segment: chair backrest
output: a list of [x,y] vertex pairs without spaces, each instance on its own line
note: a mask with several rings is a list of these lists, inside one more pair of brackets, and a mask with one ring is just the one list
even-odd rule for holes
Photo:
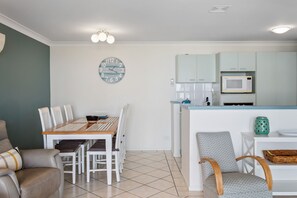
[[74,118],[72,109],[71,105],[67,104],[68,105],[64,105],[64,109],[65,113],[66,121],[72,121]]
[[116,150],[117,149],[119,149],[121,145],[122,135],[122,134],[124,130],[124,121],[125,117],[124,108],[122,108],[120,114],[118,122],[117,133],[115,145]]
[[[235,155],[231,137],[229,132],[198,132],[196,135],[197,139],[199,154],[200,154],[200,158],[207,157],[211,158],[215,160],[216,160],[220,167],[222,172],[237,172],[239,171]],[[202,171],[204,179],[213,174],[214,174],[213,170],[208,162],[202,164]]]
[[56,107],[51,107],[51,112],[54,125],[55,126],[60,125],[58,124],[63,124],[64,122],[64,120],[62,114],[61,107],[59,106],[54,106]]
[[38,109],[41,122],[42,127],[42,131],[47,131],[45,130],[49,129],[53,127],[51,116],[49,110],[49,108],[47,107],[42,107],[44,108],[40,108]]
[[124,112],[125,116],[123,117],[125,117],[124,122],[124,130],[123,128],[124,132],[123,130],[123,135],[126,135],[126,133],[128,129],[127,124],[128,121],[129,107],[131,105],[127,104],[126,104],[124,108]]
[[5,152],[11,149],[12,147],[12,146],[8,138],[6,127],[6,122],[4,120],[0,120],[0,153],[1,153]]

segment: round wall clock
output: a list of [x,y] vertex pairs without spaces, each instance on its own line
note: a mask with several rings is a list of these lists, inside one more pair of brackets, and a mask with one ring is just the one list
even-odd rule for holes
[[125,74],[125,66],[121,60],[117,58],[113,57],[108,57],[101,62],[99,66],[99,74],[102,80],[103,80],[108,83],[116,83],[122,80]]

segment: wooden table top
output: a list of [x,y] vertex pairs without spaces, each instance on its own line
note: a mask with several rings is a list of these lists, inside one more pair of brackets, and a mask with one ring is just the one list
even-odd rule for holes
[[108,119],[113,121],[111,122],[105,122],[104,120],[100,120],[100,122],[77,122],[77,120],[81,120],[81,118],[76,120],[59,125],[41,133],[43,135],[73,135],[78,134],[76,135],[84,134],[88,135],[95,134],[109,134],[113,135],[116,134],[118,123],[118,117],[114,117],[113,119]]

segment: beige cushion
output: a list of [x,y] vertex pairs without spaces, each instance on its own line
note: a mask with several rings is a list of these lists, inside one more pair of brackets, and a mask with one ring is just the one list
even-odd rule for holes
[[17,177],[20,185],[21,193],[21,197],[24,198],[44,198],[48,197],[54,193],[59,187],[61,182],[60,177],[61,179],[61,172],[59,169],[55,168],[32,168],[28,169],[24,169],[16,172]]
[[5,138],[7,139],[0,140],[0,153],[6,152],[7,151],[11,149],[12,149],[11,143],[10,143],[9,139]]
[[20,155],[16,149],[10,149],[10,150],[0,154],[0,168],[6,168],[10,169],[14,171],[20,170],[22,167],[22,160]]

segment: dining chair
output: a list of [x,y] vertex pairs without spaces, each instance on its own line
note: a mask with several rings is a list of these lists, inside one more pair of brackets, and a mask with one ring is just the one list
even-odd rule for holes
[[64,109],[65,113],[66,121],[70,121],[74,120],[73,111],[72,110],[72,106],[68,104],[66,105],[64,105]]
[[[95,144],[91,146],[91,147],[87,152],[87,182],[91,181],[90,180],[90,172],[104,171],[108,170],[106,168],[102,168],[97,166],[98,165],[106,164],[106,153],[105,140],[97,140]],[[111,170],[116,172],[116,179],[118,183],[120,180],[120,162],[121,164],[120,156],[120,152],[122,140],[122,135],[124,124],[123,114],[124,112],[124,108],[122,108],[121,111],[118,122],[117,132],[115,141],[113,141],[112,145],[112,149],[113,163],[115,167]],[[91,169],[90,165],[91,167],[91,161],[90,163],[91,155],[93,158],[93,165]]]
[[[196,135],[201,162],[198,162],[202,165],[203,185],[204,197],[211,198],[236,198],[240,197],[245,198],[272,198],[272,178],[270,169],[265,160],[257,156],[244,156],[236,158],[235,155],[232,142],[231,137],[229,132],[198,132]],[[262,178],[250,174],[240,173],[236,162],[246,158],[250,158],[256,160],[263,168],[266,179],[266,181]]]
[[[65,171],[64,169],[64,173],[71,173],[72,175],[72,183],[75,184],[76,180],[76,155],[78,158],[78,170],[80,174],[81,166],[81,157],[80,144],[78,143],[74,144],[76,143],[66,145],[66,144],[59,142],[59,144],[55,145],[55,146],[56,149],[60,150],[60,151],[59,155],[62,157],[71,157],[72,159],[72,164],[71,162],[72,170],[70,171]],[[52,120],[49,109],[48,107],[44,107],[38,109],[40,117],[42,127],[42,131],[45,131],[53,127]],[[64,166],[68,166],[69,164],[69,162],[64,160],[63,161]],[[44,137],[44,146],[46,142]]]
[[63,116],[62,114],[61,107],[59,106],[54,106],[56,107],[51,107],[51,113],[54,125],[55,126],[60,125],[58,124],[63,124],[64,122]]
[[127,134],[127,129],[128,131],[127,125],[129,110],[129,104],[127,104],[124,106],[123,119],[123,127],[121,148],[121,153],[120,151],[121,159],[120,168],[120,172],[122,172],[124,163],[126,158],[126,150]]

